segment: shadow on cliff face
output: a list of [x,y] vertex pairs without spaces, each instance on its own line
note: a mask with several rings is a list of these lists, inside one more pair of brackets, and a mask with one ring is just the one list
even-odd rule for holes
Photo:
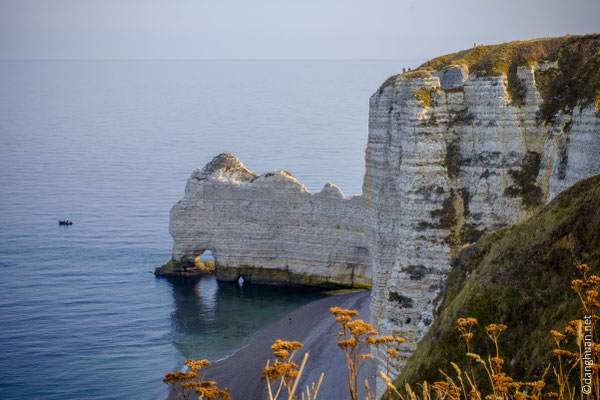
[[173,290],[173,309],[171,315],[171,341],[183,357],[197,359],[206,358],[212,361],[225,357],[246,344],[253,335],[271,324],[288,312],[311,301],[324,297],[322,292],[287,288],[222,282],[218,282],[214,276],[205,276],[201,277],[166,278]]

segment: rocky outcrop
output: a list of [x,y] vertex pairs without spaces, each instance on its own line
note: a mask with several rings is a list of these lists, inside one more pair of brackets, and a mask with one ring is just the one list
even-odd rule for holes
[[195,277],[203,275],[210,275],[215,273],[215,266],[213,261],[200,261],[198,256],[193,262],[188,260],[184,261],[177,261],[171,260],[162,266],[155,269],[155,275],[170,277]]
[[172,263],[193,265],[193,260],[209,249],[215,260],[217,279],[231,281],[243,277],[246,282],[281,285],[333,287],[371,287],[370,257],[363,232],[364,221],[361,195],[345,198],[338,187],[328,182],[319,193],[312,194],[287,171],[277,171],[259,175],[250,171],[233,155],[225,153],[217,156],[202,169],[195,170],[187,182],[184,197],[171,209],[170,232],[174,239]]
[[[468,73],[469,67],[460,65],[434,71],[418,70],[389,79],[370,99],[369,133],[363,194],[366,213],[366,236],[373,263],[373,289],[371,301],[371,321],[381,333],[399,335],[408,339],[401,360],[394,365],[396,373],[412,353],[434,319],[436,304],[453,258],[464,244],[476,241],[482,234],[517,222],[534,213],[564,189],[582,179],[600,172],[600,117],[595,105],[579,103],[572,109],[558,111],[550,123],[543,119],[543,100],[536,80],[541,72],[558,68],[557,63],[543,63],[515,67],[516,73],[510,86],[507,74]],[[509,87],[518,87],[518,94],[509,95]]]

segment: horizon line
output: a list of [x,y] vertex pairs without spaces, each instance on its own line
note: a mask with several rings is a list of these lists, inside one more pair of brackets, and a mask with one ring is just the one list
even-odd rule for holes
[[408,58],[6,58],[0,57],[0,61],[414,61],[427,59],[422,57]]

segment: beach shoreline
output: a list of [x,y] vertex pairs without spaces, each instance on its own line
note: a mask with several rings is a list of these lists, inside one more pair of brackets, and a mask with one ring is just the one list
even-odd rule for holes
[[[271,348],[276,339],[295,341],[300,341],[304,346],[294,358],[299,364],[307,350],[309,356],[299,387],[304,388],[313,382],[317,382],[322,372],[325,374],[318,397],[333,400],[344,400],[349,398],[345,357],[333,335],[340,329],[328,309],[335,306],[359,311],[359,318],[368,322],[370,291],[358,292],[333,296],[311,302],[292,311],[253,337],[248,344],[225,359],[212,363],[207,370],[206,379],[216,381],[219,387],[227,387],[231,389],[232,400],[258,400],[267,398],[266,384],[261,380],[262,371],[268,359],[274,360]],[[372,388],[375,388],[374,379],[376,368],[374,360],[369,360],[360,371],[359,382],[363,382],[368,378]],[[176,396],[171,392],[167,400],[176,400]],[[364,399],[364,385],[360,384],[361,395]]]

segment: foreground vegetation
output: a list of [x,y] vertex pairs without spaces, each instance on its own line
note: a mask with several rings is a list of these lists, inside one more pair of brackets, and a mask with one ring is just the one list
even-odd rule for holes
[[[584,264],[577,266],[582,278],[571,281],[571,287],[580,304],[580,318],[572,320],[565,326],[563,331],[551,330],[549,335],[556,345],[553,351],[556,360],[547,364],[540,378],[532,381],[518,381],[504,371],[505,359],[501,357],[500,335],[508,328],[503,324],[489,324],[484,331],[492,346],[492,353],[484,358],[472,351],[472,342],[475,337],[473,330],[479,324],[476,318],[458,318],[456,328],[464,340],[465,350],[465,367],[461,369],[455,362],[450,362],[451,370],[447,373],[439,370],[445,379],[428,385],[426,381],[419,385],[422,394],[416,395],[408,383],[403,392],[399,391],[385,375],[384,380],[398,398],[404,400],[429,399],[470,400],[540,400],[544,398],[565,400],[582,399],[600,399],[600,382],[599,378],[600,360],[600,345],[597,328],[599,303],[600,277],[596,275],[589,275],[589,266]],[[526,354],[530,349],[522,346],[521,351]],[[566,345],[575,349],[571,351],[565,349]],[[554,389],[545,390],[547,386]],[[550,378],[546,379],[549,372]]]

